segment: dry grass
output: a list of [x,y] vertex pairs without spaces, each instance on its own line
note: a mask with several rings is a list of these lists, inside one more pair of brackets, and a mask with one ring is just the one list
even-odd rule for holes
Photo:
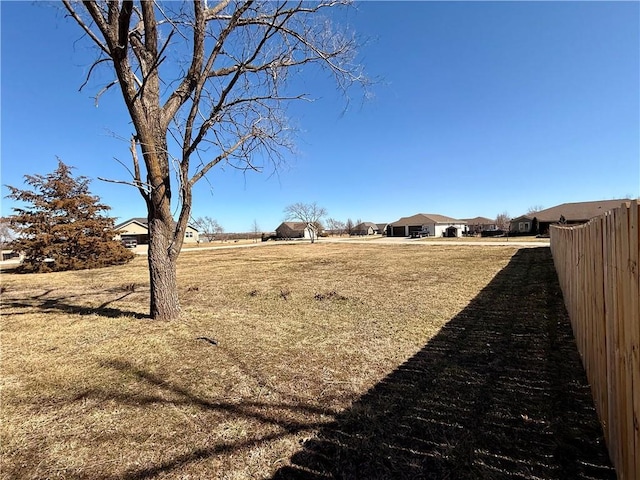
[[512,243],[534,242],[542,244],[549,244],[549,238],[541,238],[534,236],[512,236],[508,237],[431,237],[424,237],[416,241],[431,242],[435,241],[440,242],[455,242],[478,243],[478,242],[501,243],[507,242]]
[[616,474],[610,464],[588,384],[572,334],[549,248],[520,249],[484,289],[416,353],[305,442],[286,465],[279,469],[272,480],[347,479],[441,480],[445,479],[468,480],[563,480],[572,479],[615,480]]
[[184,320],[170,324],[153,322],[146,318],[148,290],[145,258],[137,258],[130,265],[87,271],[32,275],[2,274],[2,377],[1,478],[266,478],[287,462],[301,443],[417,351],[451,318],[471,300],[509,260],[515,249],[499,247],[427,247],[368,245],[304,244],[200,252],[182,256],[178,267]]
[[209,242],[207,241],[203,241],[200,243],[183,243],[182,249],[193,249],[202,248],[223,246],[244,245],[257,243],[261,243],[261,238],[251,239],[242,238],[240,239],[214,240]]

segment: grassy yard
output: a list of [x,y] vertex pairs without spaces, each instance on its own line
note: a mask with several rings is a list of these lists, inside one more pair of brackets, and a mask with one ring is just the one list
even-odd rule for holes
[[[362,438],[391,433],[403,420],[385,413],[390,397],[379,390],[447,331],[443,326],[469,309],[498,273],[513,262],[514,247],[345,245],[321,243],[193,252],[181,256],[179,266],[183,319],[174,323],[157,323],[147,319],[148,285],[145,258],[137,258],[129,265],[90,271],[32,275],[2,274],[2,401],[0,435],[0,478],[146,479],[151,478],[233,479],[280,478],[322,478],[442,478],[416,476],[411,470],[380,459],[380,468],[358,476],[357,464],[363,459],[311,446],[320,442],[331,443],[336,430]],[[558,415],[556,397],[550,411],[522,411],[536,421],[547,415]],[[371,430],[360,431],[353,424],[370,410]],[[441,405],[448,405],[455,393],[442,385]],[[561,433],[543,440],[566,446],[568,435]],[[499,476],[477,477],[471,468],[452,478],[504,478]],[[581,374],[579,364],[565,380],[573,386]],[[410,390],[399,396],[409,403],[417,392]],[[336,458],[329,467],[320,465],[316,459]],[[592,418],[589,435],[598,437]],[[464,368],[452,360],[451,368]],[[484,361],[486,353],[474,351]]]
[[509,237],[450,237],[425,237],[418,240],[420,241],[427,242],[431,241],[431,242],[435,241],[440,242],[444,241],[459,242],[466,242],[470,243],[479,242],[501,243],[506,242],[512,243],[534,242],[542,244],[548,244],[550,240],[547,238],[541,238],[534,236],[511,236]]

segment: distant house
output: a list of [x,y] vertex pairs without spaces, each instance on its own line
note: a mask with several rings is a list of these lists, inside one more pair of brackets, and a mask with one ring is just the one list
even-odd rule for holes
[[550,225],[563,223],[569,225],[582,224],[587,222],[591,219],[600,215],[621,205],[621,203],[631,201],[628,199],[619,199],[615,200],[594,201],[586,202],[566,203],[530,214],[518,216],[510,221],[510,232],[518,234],[548,234]]
[[405,237],[410,236],[416,232],[422,232],[428,236],[447,237],[460,237],[467,231],[468,226],[466,221],[437,214],[424,214],[420,213],[409,217],[401,217],[398,221],[390,223],[387,227],[387,235],[395,237]]
[[5,218],[0,218],[0,238],[1,256],[1,260],[4,261],[21,258],[20,252],[16,252],[9,248],[10,242],[17,236],[11,227],[9,219]]
[[383,235],[387,235],[387,231],[388,223],[377,223],[378,232]]
[[539,233],[540,230],[538,228],[534,228],[533,223],[535,216],[533,215],[524,215],[517,217],[510,220],[509,233],[528,234]]
[[495,220],[489,219],[485,217],[476,217],[474,218],[462,219],[467,222],[468,228],[468,233],[473,235],[480,234],[483,232],[494,231],[499,230]]
[[21,261],[24,256],[21,254],[13,250],[9,249],[2,249],[1,251],[1,255],[0,260],[3,261],[15,260],[19,260]]
[[354,227],[352,231],[353,235],[374,235],[379,233],[378,225],[374,223],[370,222],[362,222]]
[[[120,240],[124,241],[135,240],[139,244],[148,244],[149,240],[148,223],[147,218],[141,217],[137,217],[122,222],[115,226],[115,229],[121,231],[117,237],[116,235],[116,240]],[[187,224],[184,241],[186,243],[197,243],[199,240],[199,233],[197,229]]]
[[304,222],[283,222],[276,230],[276,238],[283,239],[303,238],[310,239],[316,236],[315,227],[311,224]]

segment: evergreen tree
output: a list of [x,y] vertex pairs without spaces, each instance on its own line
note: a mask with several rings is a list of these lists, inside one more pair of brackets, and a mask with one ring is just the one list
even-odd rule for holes
[[122,244],[114,239],[117,233],[114,227],[114,219],[103,214],[111,208],[99,202],[99,198],[90,194],[88,186],[91,180],[81,176],[74,178],[71,174],[71,168],[58,159],[58,168],[48,175],[25,175],[25,183],[31,186],[32,190],[24,189],[8,186],[11,193],[7,196],[27,205],[23,208],[13,208],[15,213],[10,218],[11,227],[16,233],[16,238],[11,243],[11,248],[25,255],[21,270],[27,272],[40,272],[85,269],[125,263],[134,257],[133,253],[125,248]]

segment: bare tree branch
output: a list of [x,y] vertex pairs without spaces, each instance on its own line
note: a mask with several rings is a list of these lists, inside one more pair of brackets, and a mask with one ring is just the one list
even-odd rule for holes
[[135,181],[133,182],[122,180],[120,180],[110,179],[98,176],[97,179],[105,182],[125,185],[138,188],[141,188],[141,185]]
[[132,159],[134,170],[133,176],[134,182],[142,196],[147,203],[150,199],[149,194],[150,189],[150,185],[143,183],[141,177],[140,166],[137,151],[137,144],[136,137],[132,135],[130,143],[130,152],[132,156]]
[[88,72],[84,82],[82,84],[79,88],[78,91],[82,91],[83,87],[89,82],[91,75],[95,68],[96,67],[102,63],[106,62],[111,61],[111,58],[103,58],[94,62],[91,66]]
[[80,17],[71,4],[70,0],[63,0],[62,2],[66,9],[70,15],[78,24],[92,40],[103,52],[110,56],[110,52],[109,48],[105,45],[84,21]]
[[101,89],[93,98],[94,98],[94,103],[96,107],[98,106],[100,97],[107,91],[112,87],[117,84],[118,84],[118,80],[114,80]]

